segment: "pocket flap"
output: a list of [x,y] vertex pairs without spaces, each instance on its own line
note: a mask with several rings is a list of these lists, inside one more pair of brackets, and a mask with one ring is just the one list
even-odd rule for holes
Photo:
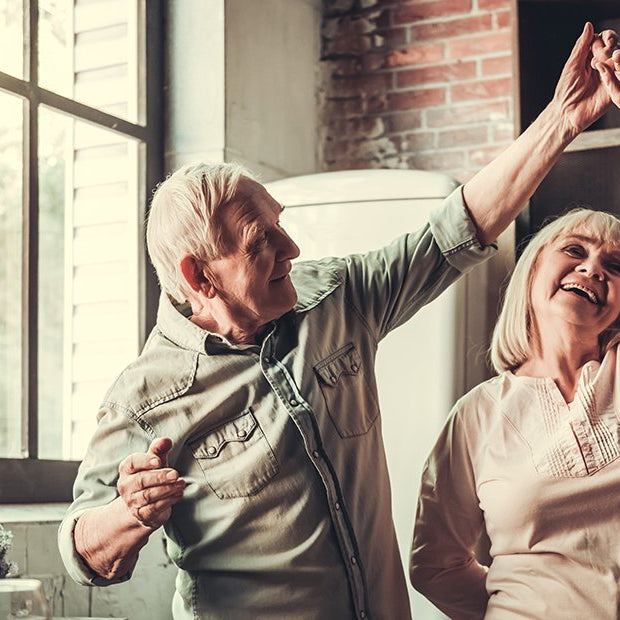
[[351,343],[343,347],[315,366],[315,371],[320,380],[327,385],[336,385],[342,375],[357,375],[361,368],[361,358],[354,345]]
[[196,458],[205,458],[210,459],[218,457],[221,451],[226,444],[232,442],[243,442],[248,440],[257,426],[257,422],[251,410],[249,409],[238,417],[225,423],[209,432],[205,437],[196,442],[192,443],[192,450]]

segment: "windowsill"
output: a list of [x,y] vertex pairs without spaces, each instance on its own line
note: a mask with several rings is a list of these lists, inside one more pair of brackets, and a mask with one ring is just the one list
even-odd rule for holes
[[66,511],[69,505],[68,503],[46,503],[42,504],[6,504],[0,505],[0,523],[4,525],[15,523],[41,523],[60,522],[64,517]]

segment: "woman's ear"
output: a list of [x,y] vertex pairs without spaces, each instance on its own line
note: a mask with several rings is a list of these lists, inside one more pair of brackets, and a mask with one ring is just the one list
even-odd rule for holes
[[185,280],[192,290],[197,293],[201,293],[207,297],[211,298],[215,295],[215,291],[213,285],[204,268],[201,261],[200,261],[190,254],[186,254],[181,260],[180,265],[181,272]]

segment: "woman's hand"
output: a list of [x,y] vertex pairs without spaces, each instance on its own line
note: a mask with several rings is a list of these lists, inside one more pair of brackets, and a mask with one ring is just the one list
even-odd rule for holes
[[[617,77],[614,73],[615,66],[611,56],[616,60],[620,59],[615,51],[619,37],[612,29],[595,36],[592,24],[587,22],[564,67],[556,88],[552,104],[558,108],[571,138],[575,137],[601,116],[618,96],[620,87]],[[602,78],[604,72],[607,78]],[[598,65],[603,65],[600,70]]]
[[154,530],[160,527],[170,518],[172,506],[182,498],[185,482],[180,478],[176,470],[166,467],[166,456],[172,446],[171,440],[167,438],[156,438],[151,444],[147,453],[132,453],[120,463],[117,487],[119,494],[132,516],[141,524]]

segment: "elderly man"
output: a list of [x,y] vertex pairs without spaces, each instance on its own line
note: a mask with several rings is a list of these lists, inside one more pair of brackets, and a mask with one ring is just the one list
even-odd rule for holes
[[[103,400],[96,432],[77,477],[74,501],[59,532],[61,552],[71,576],[83,584],[105,585],[129,579],[141,548],[156,529],[164,525],[169,555],[179,568],[173,607],[174,619],[206,618],[263,619],[286,618],[409,618],[409,601],[392,523],[389,482],[382,442],[373,365],[379,341],[492,251],[492,242],[514,218],[568,143],[604,112],[619,87],[611,54],[617,42],[614,32],[597,37],[588,23],[563,71],[554,99],[527,131],[495,161],[451,195],[423,230],[403,235],[386,248],[363,255],[290,265],[300,251],[279,223],[282,207],[249,174],[232,164],[186,166],[169,177],[155,192],[148,227],[148,247],[163,289],[157,324],[139,358],[122,373]],[[592,66],[592,45],[598,52],[607,89]]]

